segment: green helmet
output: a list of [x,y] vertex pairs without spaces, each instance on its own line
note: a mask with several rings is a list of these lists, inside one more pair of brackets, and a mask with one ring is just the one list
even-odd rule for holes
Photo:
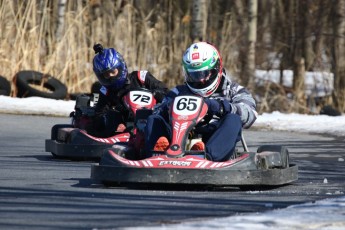
[[222,61],[220,55],[218,51],[215,47],[208,43],[204,42],[199,42],[191,45],[185,52],[183,56],[182,63],[183,70],[185,78],[185,82],[192,92],[203,97],[208,97],[214,93],[218,87],[220,83],[222,74]]

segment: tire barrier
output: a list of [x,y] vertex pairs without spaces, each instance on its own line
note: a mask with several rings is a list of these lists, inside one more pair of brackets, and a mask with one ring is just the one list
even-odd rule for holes
[[[15,79],[17,90],[17,97],[27,97],[34,96],[46,98],[57,99],[65,99],[67,95],[67,87],[61,82],[57,79],[47,74],[45,74],[35,71],[20,71],[15,75],[16,81]],[[35,85],[38,87],[33,87]],[[43,88],[41,89],[38,88]]]
[[330,105],[326,105],[322,107],[320,111],[321,116],[322,115],[335,116],[341,116],[341,112],[336,109]]
[[11,84],[5,77],[1,76],[0,76],[0,95],[2,95],[9,96],[11,92]]

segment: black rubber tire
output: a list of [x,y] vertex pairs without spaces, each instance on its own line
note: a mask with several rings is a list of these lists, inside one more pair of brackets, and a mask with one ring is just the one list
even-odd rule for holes
[[334,107],[330,105],[326,105],[322,107],[320,111],[321,116],[322,115],[335,116],[341,116],[341,112],[334,108]]
[[56,140],[57,138],[58,130],[62,128],[74,128],[74,126],[70,124],[57,124],[53,126],[51,130],[51,138],[52,140]]
[[11,92],[11,84],[5,77],[1,76],[0,76],[0,95],[2,95],[9,96]]
[[289,167],[289,160],[290,162],[288,148],[286,146],[276,145],[261,145],[263,146],[259,146],[258,150],[257,148],[257,153],[260,153],[265,151],[278,152],[279,152],[282,160],[282,168],[286,168]]
[[[17,97],[27,97],[34,96],[46,98],[57,99],[65,99],[67,95],[67,87],[61,82],[57,79],[49,75],[45,75],[42,73],[35,71],[20,71],[15,75],[16,81],[17,91]],[[44,82],[43,87],[47,89],[52,92],[44,92],[36,89],[30,86],[29,84],[41,85],[42,80]]]

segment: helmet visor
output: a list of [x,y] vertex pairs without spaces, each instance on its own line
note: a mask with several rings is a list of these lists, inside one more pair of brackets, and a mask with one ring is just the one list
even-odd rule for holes
[[215,80],[217,78],[218,74],[219,73],[217,69],[211,69],[213,70],[208,70],[185,73],[187,74],[187,79],[186,79],[189,86],[196,89],[200,89],[205,88],[212,84]]
[[112,69],[105,71],[102,73],[102,77],[104,77],[106,79],[111,79],[109,78],[116,79],[120,77],[120,73],[119,69],[115,68],[112,68]]
[[123,76],[123,69],[118,67],[119,68],[114,68],[107,70],[102,73],[98,75],[98,78],[102,85],[109,86],[116,85],[117,83],[117,82],[121,81],[121,79]]

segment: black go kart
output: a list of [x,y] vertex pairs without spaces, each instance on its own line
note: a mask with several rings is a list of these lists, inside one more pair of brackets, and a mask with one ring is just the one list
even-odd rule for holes
[[[146,117],[151,114],[156,101],[151,92],[145,89],[135,89],[127,92],[123,98],[124,104],[128,108],[133,119],[125,125],[126,129],[120,131],[109,137],[99,137],[89,134],[85,129],[77,128],[72,124],[57,124],[52,127],[51,132],[51,139],[45,139],[45,151],[50,153],[57,158],[66,158],[78,160],[87,159],[85,160],[92,159],[99,160],[104,149],[111,147],[115,143],[129,142],[135,146],[139,146],[143,139],[141,131],[145,125]],[[81,116],[90,117],[94,116],[94,106],[97,101],[93,102],[91,96],[83,95],[76,98],[75,112],[81,114]]]
[[275,145],[264,145],[259,147],[256,152],[250,152],[242,135],[242,140],[238,143],[243,146],[243,151],[238,150],[233,154],[231,158],[223,162],[214,162],[207,159],[204,151],[194,151],[189,149],[191,132],[196,125],[201,122],[207,113],[207,107],[202,98],[194,96],[187,95],[185,96],[179,96],[175,98],[170,109],[172,132],[172,139],[167,151],[153,151],[152,156],[144,159],[134,159],[132,154],[127,155],[131,148],[125,144],[115,144],[110,148],[105,150],[101,158],[100,162],[91,166],[91,179],[101,182],[105,185],[138,184],[172,184],[226,186],[235,186],[244,188],[247,186],[279,186],[293,182],[298,179],[298,166],[290,163],[289,154],[288,150],[285,146]]

